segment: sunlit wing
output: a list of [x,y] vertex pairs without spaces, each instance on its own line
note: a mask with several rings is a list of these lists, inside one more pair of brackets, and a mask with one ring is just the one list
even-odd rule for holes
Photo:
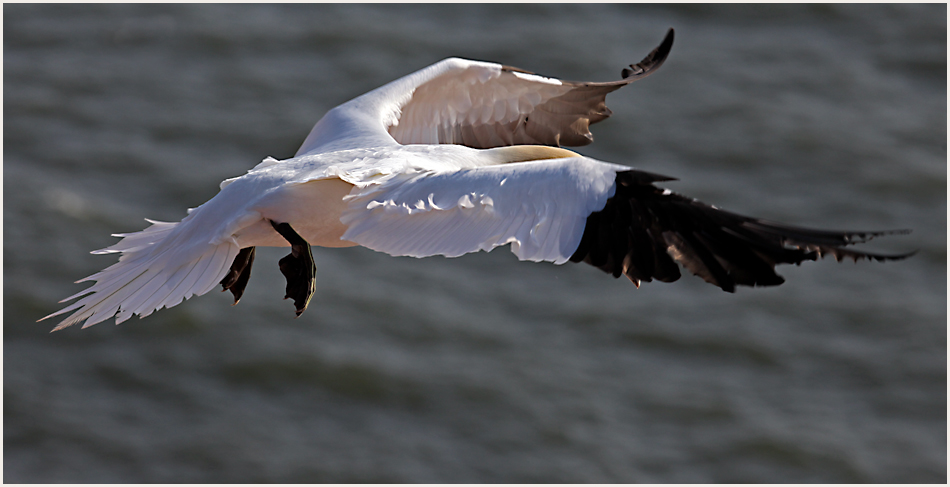
[[589,144],[593,139],[588,126],[611,116],[604,100],[607,94],[651,74],[663,64],[672,47],[674,32],[670,29],[662,43],[641,61],[622,70],[622,79],[610,82],[575,82],[540,76],[521,69],[497,64],[453,58],[447,59],[381,87],[334,109],[318,123],[297,152],[298,156],[318,149],[328,143],[340,144],[345,137],[358,137],[360,144],[365,145],[366,139],[375,137],[382,141],[387,135],[400,144],[460,144],[475,148],[486,148],[527,144],[557,146],[577,146]]
[[582,157],[569,158],[481,167],[453,172],[422,172],[396,175],[381,184],[369,186],[350,197],[348,208],[340,220],[349,227],[342,239],[393,255],[419,257],[433,255],[457,256],[512,243],[512,251],[522,260],[566,262],[574,252],[582,236],[588,215],[604,206],[611,195],[617,171],[626,167],[603,163]]
[[844,249],[848,245],[864,242],[876,236],[907,231],[873,232],[824,231],[784,225],[731,213],[653,185],[672,178],[580,157],[483,167],[446,173],[426,172],[399,175],[354,195],[341,220],[350,227],[343,238],[392,255],[421,257],[440,254],[451,257],[508,244],[520,260],[588,263],[617,277],[624,275],[636,284],[654,279],[671,282],[682,276],[677,264],[729,293],[738,285],[760,286],[779,285],[785,280],[773,271],[777,264],[796,264],[829,254],[837,258],[888,260],[904,258],[912,254],[887,255]]

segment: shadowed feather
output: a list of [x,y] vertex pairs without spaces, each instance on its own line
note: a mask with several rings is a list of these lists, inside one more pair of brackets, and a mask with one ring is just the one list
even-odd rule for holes
[[736,285],[755,286],[770,286],[782,284],[785,280],[774,272],[776,264],[797,264],[829,254],[839,261],[844,258],[878,260],[895,260],[910,257],[913,253],[886,255],[841,248],[848,245],[865,242],[877,236],[892,234],[907,234],[909,230],[858,232],[816,230],[785,225],[731,213],[654,186],[653,182],[671,179],[656,175],[632,170],[617,173],[615,194],[607,202],[605,208],[589,215],[581,243],[569,260],[590,264],[617,277],[625,275],[638,286],[641,281],[649,282],[655,279],[666,282],[676,281],[680,276],[675,261],[694,274],[728,292],[733,292]]

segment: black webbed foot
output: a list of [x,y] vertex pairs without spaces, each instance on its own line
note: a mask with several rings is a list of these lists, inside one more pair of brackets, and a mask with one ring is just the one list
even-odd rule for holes
[[297,317],[305,311],[315,291],[315,280],[316,268],[311,251],[310,244],[294,231],[288,223],[278,223],[271,221],[272,227],[291,244],[291,253],[279,260],[279,267],[287,282],[285,299],[293,298]]
[[222,292],[230,290],[235,298],[234,305],[238,303],[242,296],[251,274],[251,270],[255,255],[255,247],[247,247],[240,250],[239,254],[235,258],[231,266],[229,273],[224,277],[220,283],[223,287]]

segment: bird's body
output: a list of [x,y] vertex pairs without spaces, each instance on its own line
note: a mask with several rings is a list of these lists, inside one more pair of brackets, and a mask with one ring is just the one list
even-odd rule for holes
[[776,263],[799,263],[830,252],[837,258],[897,258],[841,249],[884,232],[825,232],[789,227],[735,215],[655,187],[652,183],[672,179],[593,159],[562,148],[591,142],[589,126],[611,115],[604,102],[606,94],[654,72],[664,61],[673,41],[672,29],[662,44],[639,63],[623,71],[623,80],[605,83],[562,82],[498,64],[450,58],[392,82],[331,110],[317,123],[294,157],[283,161],[268,158],[242,176],[224,181],[218,194],[177,223],[157,222],[96,253],[121,253],[120,262],[86,279],[97,283],[74,296],[79,301],[50,316],[76,310],[55,329],[84,321],[86,327],[116,315],[118,323],[135,314],[144,316],[220,285],[240,299],[248,280],[256,246],[291,246],[293,252],[279,262],[300,315],[312,296],[314,266],[308,246],[341,247],[360,245],[394,255],[451,257],[508,244],[521,260],[554,262],[583,261],[637,283],[654,279],[669,281],[679,278],[678,264],[729,292],[737,285],[777,285],[783,280],[772,271]]

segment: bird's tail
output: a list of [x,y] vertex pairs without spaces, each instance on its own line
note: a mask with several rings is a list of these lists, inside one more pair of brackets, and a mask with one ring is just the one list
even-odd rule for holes
[[60,303],[83,297],[78,301],[38,321],[76,310],[56,326],[53,332],[84,321],[83,329],[116,315],[116,325],[136,314],[144,317],[163,307],[172,307],[193,296],[207,293],[227,274],[231,263],[240,250],[233,239],[215,240],[191,221],[193,214],[181,222],[163,222],[148,220],[151,226],[139,232],[112,235],[123,239],[112,246],[91,252],[95,254],[121,253],[119,261],[106,269],[76,282],[97,281],[94,285],[59,302]]

